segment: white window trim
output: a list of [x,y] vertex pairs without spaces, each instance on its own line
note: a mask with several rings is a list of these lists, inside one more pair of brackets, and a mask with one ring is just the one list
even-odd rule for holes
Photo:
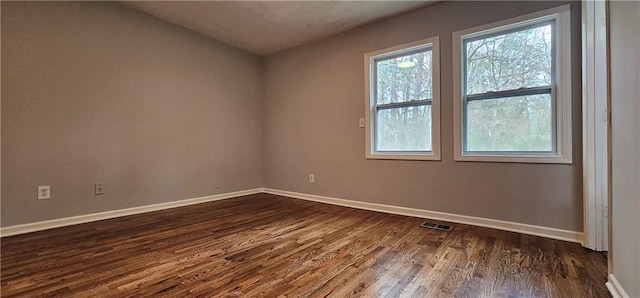
[[[439,36],[429,38],[384,49],[364,54],[365,92],[365,129],[366,133],[365,152],[366,159],[385,159],[408,160],[441,160],[440,119],[440,61]],[[374,59],[387,55],[392,52],[408,52],[425,46],[430,46],[432,49],[432,97],[431,105],[432,151],[428,152],[379,152],[375,151],[375,122],[375,109],[373,109],[375,102],[373,86],[371,80],[374,69],[372,68]]]
[[[528,163],[555,163],[572,164],[572,139],[571,100],[571,59],[570,8],[569,4],[537,12],[460,31],[453,32],[453,82],[454,92],[453,96],[454,112],[454,160],[459,161],[513,162]],[[556,151],[551,153],[491,153],[464,152],[463,138],[462,95],[463,97],[462,80],[463,61],[462,52],[462,39],[485,34],[498,28],[503,29],[518,27],[528,23],[535,23],[555,19],[556,26],[555,37],[555,53],[556,84],[553,93],[555,95],[556,111],[555,127],[556,131]]]

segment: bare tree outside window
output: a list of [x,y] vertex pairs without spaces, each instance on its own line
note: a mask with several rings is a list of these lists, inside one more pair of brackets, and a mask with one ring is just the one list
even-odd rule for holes
[[552,94],[553,76],[553,21],[501,34],[477,37],[464,41],[465,61],[465,123],[466,151],[485,151],[489,152],[514,151],[548,152],[553,151],[553,121],[554,106]]
[[431,49],[422,49],[416,52],[394,57],[375,60],[375,102],[377,107],[376,114],[376,151],[432,151],[432,129],[431,100],[433,96],[432,65],[433,58]]

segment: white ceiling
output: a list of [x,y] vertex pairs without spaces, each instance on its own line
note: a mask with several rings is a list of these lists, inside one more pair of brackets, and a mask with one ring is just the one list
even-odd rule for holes
[[268,55],[280,50],[296,46],[354,28],[363,24],[430,4],[433,0],[425,1],[231,1],[143,1],[121,2],[128,6],[206,35],[223,42],[259,55]]

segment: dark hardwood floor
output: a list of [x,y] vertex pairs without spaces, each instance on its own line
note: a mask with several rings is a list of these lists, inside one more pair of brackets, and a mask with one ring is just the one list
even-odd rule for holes
[[605,256],[572,243],[490,229],[457,224],[451,233],[418,227],[423,219],[346,208],[271,195],[261,194],[14,236],[1,238],[1,289],[3,297],[57,296],[62,297],[201,297],[250,296],[343,297],[354,296],[375,297],[517,297],[609,297],[605,286],[607,266]]

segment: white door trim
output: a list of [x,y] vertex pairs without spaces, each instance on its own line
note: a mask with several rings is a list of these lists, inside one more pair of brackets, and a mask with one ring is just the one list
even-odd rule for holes
[[608,103],[607,20],[606,4],[605,0],[582,0],[582,60],[583,152],[583,186],[584,208],[584,246],[599,251],[606,251],[608,247],[608,206],[609,186],[608,169],[609,165],[608,156],[608,134],[609,116]]

